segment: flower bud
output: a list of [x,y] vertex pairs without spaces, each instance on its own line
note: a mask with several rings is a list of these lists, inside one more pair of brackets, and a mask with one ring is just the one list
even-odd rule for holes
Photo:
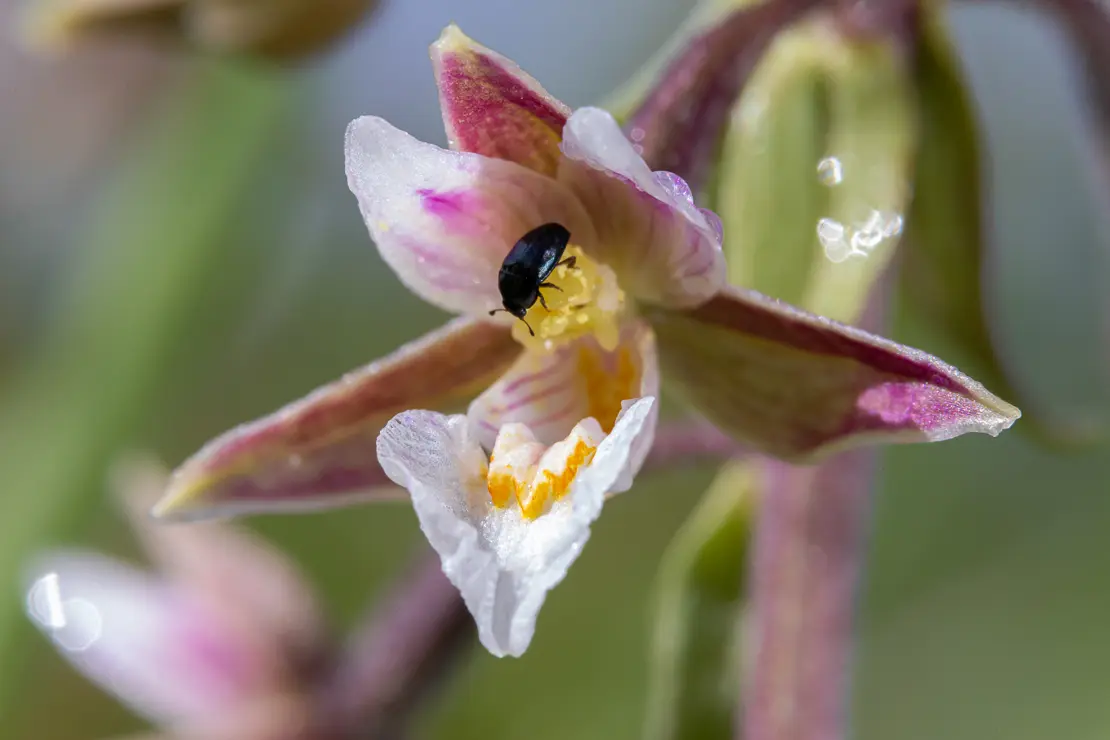
[[849,40],[821,17],[781,33],[762,60],[733,108],[718,172],[716,209],[722,214],[732,282],[802,306],[817,313],[851,323],[859,316],[873,283],[887,265],[900,238],[910,190],[915,129],[915,103],[903,47],[896,39]]
[[35,6],[29,18],[28,32],[32,42],[42,46],[63,48],[85,36],[112,33],[153,35],[180,42],[203,51],[256,55],[264,58],[290,60],[324,50],[360,21],[376,4],[375,0],[49,0]]

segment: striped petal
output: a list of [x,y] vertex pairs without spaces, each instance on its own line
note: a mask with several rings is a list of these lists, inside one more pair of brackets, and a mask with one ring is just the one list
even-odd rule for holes
[[616,270],[622,286],[643,301],[671,307],[690,307],[707,301],[725,283],[725,264],[721,246],[722,235],[720,220],[712,211],[695,206],[690,188],[680,177],[668,172],[652,172],[610,114],[594,107],[576,110],[566,124],[562,149],[565,155],[558,177],[577,195],[589,213],[597,232],[598,242],[581,242],[589,253]]
[[159,725],[201,724],[230,712],[270,683],[272,665],[240,638],[244,635],[230,627],[189,595],[152,576],[96,554],[83,552],[60,552],[39,558],[31,570],[32,579],[27,596],[27,613],[72,665],[141,715]]
[[976,431],[996,436],[1020,418],[1020,411],[987,391],[984,387],[935,357],[748,291],[734,289],[689,312],[650,309],[648,317],[657,333],[662,371],[678,393],[704,415],[735,438],[788,461],[810,458],[865,442],[905,442],[940,441]]
[[611,352],[605,351],[591,335],[563,344],[552,352],[524,352],[507,372],[471,404],[468,415],[483,446],[490,450],[501,427],[510,423],[524,423],[542,444],[549,445],[565,437],[580,420],[590,417],[597,419],[606,433],[611,429],[623,401],[644,397],[658,397],[659,381],[654,338],[649,328],[642,322],[629,322],[622,329],[619,345]]
[[552,179],[514,163],[470,153],[449,151],[417,140],[376,117],[362,117],[350,123],[346,135],[346,170],[349,187],[357,198],[365,223],[383,258],[407,287],[430,303],[450,312],[481,315],[502,305],[497,283],[501,263],[512,246],[527,232],[544,223],[557,222],[567,227],[576,241],[593,241],[593,229],[584,211],[571,192]]
[[436,332],[423,337],[268,416],[236,428],[214,439],[177,469],[155,513],[164,518],[193,518],[263,512],[268,513],[340,506],[359,500],[397,494],[378,465],[374,451],[377,434],[388,419],[400,410],[470,397],[510,365],[521,350],[504,327],[485,321],[458,319]]
[[552,176],[556,173],[560,157],[559,144],[570,109],[545,91],[538,82],[524,72],[512,61],[470,39],[456,25],[450,25],[430,49],[438,88],[442,113],[450,147],[516,163],[540,173]]

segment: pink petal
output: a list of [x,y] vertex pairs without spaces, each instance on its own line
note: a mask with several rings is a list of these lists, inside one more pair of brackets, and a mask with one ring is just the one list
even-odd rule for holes
[[292,678],[302,666],[315,664],[322,659],[328,643],[324,620],[314,590],[293,562],[262,539],[226,523],[199,523],[186,526],[167,525],[153,520],[148,514],[166,487],[168,472],[152,460],[136,459],[117,465],[114,485],[131,522],[133,531],[168,582],[216,615],[229,631],[237,630],[241,645],[254,644],[258,652],[282,658],[278,671]]
[[553,352],[527,352],[496,382],[471,404],[468,415],[482,445],[491,450],[498,431],[503,424],[515,422],[526,424],[542,444],[550,445],[565,438],[580,420],[593,416],[600,422],[604,431],[608,433],[624,401],[642,397],[658,397],[659,385],[654,338],[649,328],[641,322],[630,322],[623,328],[620,343],[613,352],[605,352],[590,335],[566,344]]
[[89,678],[155,724],[198,723],[227,712],[268,683],[271,663],[238,640],[240,634],[230,629],[203,606],[151,576],[96,554],[71,552],[50,554],[36,562],[27,598],[28,614],[40,629],[50,637],[63,656]]
[[558,176],[577,195],[592,217],[598,238],[596,243],[584,242],[591,255],[615,269],[623,286],[643,301],[671,307],[691,307],[710,299],[725,282],[725,264],[721,246],[722,235],[720,221],[711,211],[695,206],[690,188],[679,176],[666,172],[652,172],[610,114],[597,108],[578,109],[567,122],[562,147],[565,157]]
[[784,459],[806,458],[863,442],[942,441],[973,431],[995,436],[1019,419],[1021,412],[954,368],[925,353],[803,311],[747,290],[734,289],[687,313],[653,309],[648,316],[658,336],[660,359],[665,377],[675,382],[675,389],[710,420],[737,439]]
[[441,109],[450,147],[516,163],[551,177],[556,173],[561,155],[558,147],[570,109],[545,91],[536,80],[525,73],[513,62],[465,36],[457,26],[451,24],[431,47],[431,55],[440,97]]
[[156,513],[161,517],[186,518],[254,512],[300,511],[309,508],[333,507],[368,498],[381,498],[388,481],[376,460],[376,436],[387,420],[401,410],[466,398],[487,384],[515,360],[521,349],[502,325],[460,318],[444,327],[266,417],[227,432],[204,447],[175,471]]
[[346,132],[346,171],[350,190],[356,195],[363,218],[382,256],[406,286],[430,303],[448,311],[481,315],[502,305],[496,279],[502,262],[511,247],[527,232],[545,222],[559,222],[569,229],[575,241],[591,242],[594,234],[588,218],[572,194],[552,179],[514,163],[470,153],[448,151],[417,140],[377,117],[363,117],[352,122]]

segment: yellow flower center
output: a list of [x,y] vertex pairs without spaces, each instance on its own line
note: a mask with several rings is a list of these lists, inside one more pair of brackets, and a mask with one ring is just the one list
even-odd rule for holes
[[498,436],[487,472],[487,487],[492,503],[499,508],[506,508],[515,500],[525,519],[534,520],[546,511],[552,503],[566,497],[581,468],[591,462],[604,435],[596,421],[587,419],[576,426],[567,438],[547,448],[537,442],[525,426],[518,424],[505,425]]
[[605,434],[610,433],[621,410],[623,401],[638,397],[640,393],[641,373],[631,349],[625,345],[615,354],[604,355],[586,346],[579,351],[577,361],[578,371],[583,379],[588,401],[587,415],[597,420]]
[[540,289],[547,307],[538,300],[527,312],[525,319],[536,335],[531,335],[523,322],[516,322],[512,329],[514,338],[527,349],[550,351],[560,342],[592,333],[603,348],[610,351],[618,345],[620,316],[625,304],[625,296],[618,286],[615,273],[608,267],[588,257],[577,245],[571,244],[566,248],[563,258],[576,257],[574,267],[563,265],[555,268],[546,281],[555,286]]

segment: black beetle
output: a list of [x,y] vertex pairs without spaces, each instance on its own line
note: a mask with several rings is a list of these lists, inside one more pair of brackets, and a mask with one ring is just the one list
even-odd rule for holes
[[559,223],[546,223],[528,232],[516,242],[505,258],[499,271],[498,282],[504,308],[490,310],[490,316],[499,311],[505,311],[524,321],[531,335],[536,335],[525,319],[526,312],[539,300],[546,310],[547,305],[539,288],[562,289],[546,280],[557,266],[564,265],[573,269],[577,258],[573,256],[560,260],[570,240],[570,232]]

